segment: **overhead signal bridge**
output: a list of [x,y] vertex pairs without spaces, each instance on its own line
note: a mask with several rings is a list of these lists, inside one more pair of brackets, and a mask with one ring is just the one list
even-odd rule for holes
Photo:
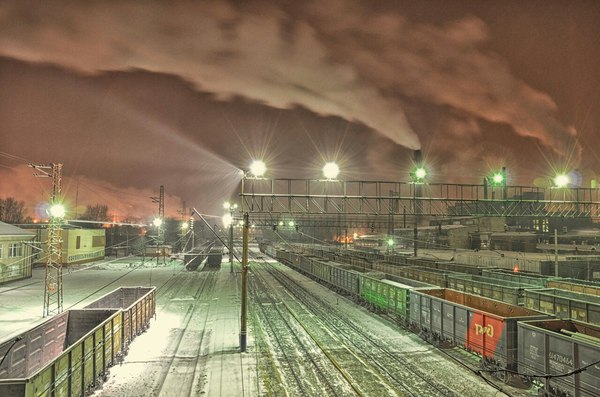
[[527,217],[540,218],[555,217],[600,219],[600,190],[588,188],[563,188],[456,184],[373,181],[311,180],[301,179],[274,179],[245,177],[242,182],[241,198],[244,210],[251,214],[251,221],[256,225],[269,225],[292,217],[298,222],[306,221],[315,226],[326,226],[340,223],[362,225],[381,223],[389,216],[409,217],[411,223],[415,216],[454,217],[470,216],[491,217]]

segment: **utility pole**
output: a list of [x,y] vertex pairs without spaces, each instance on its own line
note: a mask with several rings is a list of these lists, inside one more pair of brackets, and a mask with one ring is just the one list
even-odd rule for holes
[[243,219],[244,224],[243,227],[243,239],[242,262],[242,283],[241,298],[242,296],[241,305],[241,321],[240,344],[241,353],[246,351],[247,337],[247,289],[248,267],[248,244],[249,214],[244,212]]
[[245,172],[242,177],[241,184],[242,197],[241,206],[241,211],[243,215],[242,251],[242,272],[241,305],[241,315],[240,338],[240,351],[245,353],[247,342],[247,288],[248,266],[248,237],[249,215],[244,208],[244,191],[246,175]]
[[62,163],[53,163],[49,165],[41,165],[29,164],[29,167],[34,168],[37,172],[32,175],[42,178],[52,178],[52,189],[49,214],[50,216],[48,228],[47,246],[48,254],[46,260],[45,272],[44,295],[43,317],[59,314],[63,311],[62,259],[62,224],[65,213],[62,203],[62,198],[61,194],[62,186]]

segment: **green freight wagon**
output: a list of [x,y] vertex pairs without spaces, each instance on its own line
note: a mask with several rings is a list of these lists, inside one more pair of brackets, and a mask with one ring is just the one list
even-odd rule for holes
[[435,288],[432,285],[398,277],[394,280],[384,279],[379,280],[362,274],[359,278],[359,284],[360,296],[362,300],[371,306],[381,311],[398,317],[405,321],[408,320],[409,300],[408,302],[409,290],[416,288]]
[[122,321],[122,312],[118,310],[104,310],[84,309],[66,311],[23,333],[0,344],[0,357],[4,358],[0,370],[0,397],[77,397],[89,394],[100,384],[107,374],[107,368],[114,364],[121,348],[120,339],[120,325]]
[[589,295],[571,292],[558,289],[537,289],[535,290],[524,290],[524,307],[550,314],[556,315],[556,317],[564,319],[571,319],[586,322],[600,326],[600,296]]
[[566,279],[556,278],[555,279],[549,280],[547,284],[547,288],[555,288],[580,293],[591,295],[600,296],[600,283],[598,283],[584,280],[565,278]]
[[502,269],[491,269],[487,270],[483,270],[482,273],[483,276],[517,283],[528,286],[535,286],[540,288],[544,288],[548,287],[547,283],[555,278],[553,277],[545,276],[533,273],[515,272],[510,270]]
[[[523,301],[523,292],[526,288],[519,284],[504,280],[466,274],[464,275],[447,275],[447,287],[456,290],[481,296],[515,305],[522,305]],[[527,288],[537,288],[531,287],[527,286]]]
[[121,340],[123,352],[127,351],[128,346],[135,337],[145,331],[149,326],[151,318],[155,315],[156,307],[156,287],[121,287],[99,298],[86,306],[85,309],[119,309],[123,312],[121,328]]

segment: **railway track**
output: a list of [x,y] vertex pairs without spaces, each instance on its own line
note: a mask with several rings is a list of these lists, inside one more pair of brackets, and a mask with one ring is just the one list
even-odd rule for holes
[[432,379],[415,365],[406,353],[393,351],[345,316],[336,311],[331,305],[313,294],[297,283],[286,274],[267,263],[269,272],[297,298],[308,311],[315,314],[331,332],[339,337],[340,341],[351,348],[358,356],[367,358],[372,368],[382,375],[398,390],[408,396],[464,396],[463,391],[454,391]]
[[[373,336],[369,329],[363,329],[360,324],[352,322],[348,316],[340,315],[331,302],[315,296],[314,292],[303,287],[286,273],[269,264],[265,264],[274,277],[289,290],[289,294],[293,297],[289,302],[303,302],[304,308],[297,309],[314,313],[313,317],[322,318],[325,323],[321,328],[328,327],[332,333],[340,337],[342,343],[346,343],[362,357],[373,363],[373,367],[389,380],[392,385],[399,391],[408,396],[481,396],[481,391],[470,385],[478,374],[473,367],[453,357],[448,362],[466,368],[471,374],[459,371],[450,375],[440,369],[439,360],[447,360],[443,357],[447,352],[438,353],[434,348],[423,350],[405,351],[404,347],[394,349],[385,341]],[[496,383],[484,378],[491,387],[497,389],[496,395],[510,395],[505,388],[499,387]],[[413,334],[405,332],[403,338],[413,338]],[[519,392],[515,395],[524,395]]]
[[[199,376],[197,369],[200,357],[200,350],[204,341],[206,324],[209,314],[210,305],[201,303],[201,298],[204,294],[208,294],[213,287],[216,276],[214,272],[197,273],[201,278],[201,282],[192,296],[184,295],[184,301],[170,300],[173,304],[185,302],[186,310],[182,323],[176,334],[172,336],[166,354],[171,357],[163,367],[156,383],[156,395],[187,396],[194,395],[193,390]],[[187,276],[184,285],[179,291],[189,291],[191,286],[199,278]],[[200,306],[205,309],[199,313]]]
[[[264,278],[255,273],[251,280],[251,296],[261,322],[267,326],[267,333],[277,347],[276,358],[279,363],[278,368],[280,377],[286,385],[285,389],[288,393],[293,390],[291,395],[314,396],[345,396],[352,392],[352,387],[345,383],[344,377],[339,375],[339,366],[332,365],[319,350],[310,336],[306,334],[301,326],[289,311],[285,310],[283,305]],[[332,373],[337,373],[335,379],[327,377]],[[293,379],[293,385],[288,383],[288,379]]]

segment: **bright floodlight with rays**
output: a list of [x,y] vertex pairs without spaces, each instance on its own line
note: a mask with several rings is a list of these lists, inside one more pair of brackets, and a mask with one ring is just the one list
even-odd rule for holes
[[394,244],[394,240],[391,238],[390,237],[387,241],[387,243],[389,246],[393,246]]
[[339,168],[337,164],[333,162],[327,162],[323,168],[323,173],[326,179],[336,179],[339,173]]
[[264,162],[259,160],[254,160],[256,161],[253,161],[250,167],[250,171],[255,177],[259,177],[263,176],[266,171],[266,166]]
[[49,212],[52,217],[62,218],[65,216],[66,210],[65,212],[65,207],[61,204],[54,204],[50,207]]
[[419,166],[415,168],[411,174],[411,178],[413,179],[413,182],[423,182],[423,181],[427,176],[427,171],[424,167],[420,166]]
[[161,218],[155,218],[153,222],[154,226],[159,227],[161,226],[163,222]]
[[568,175],[564,174],[558,174],[560,175],[556,175],[553,181],[554,181],[555,187],[561,188],[566,187],[570,183],[570,179]]
[[183,230],[187,230],[189,227],[189,223],[184,221],[183,223],[182,221],[181,227]]
[[504,181],[504,175],[500,172],[496,173],[492,176],[492,182],[497,185],[499,185],[503,183]]

